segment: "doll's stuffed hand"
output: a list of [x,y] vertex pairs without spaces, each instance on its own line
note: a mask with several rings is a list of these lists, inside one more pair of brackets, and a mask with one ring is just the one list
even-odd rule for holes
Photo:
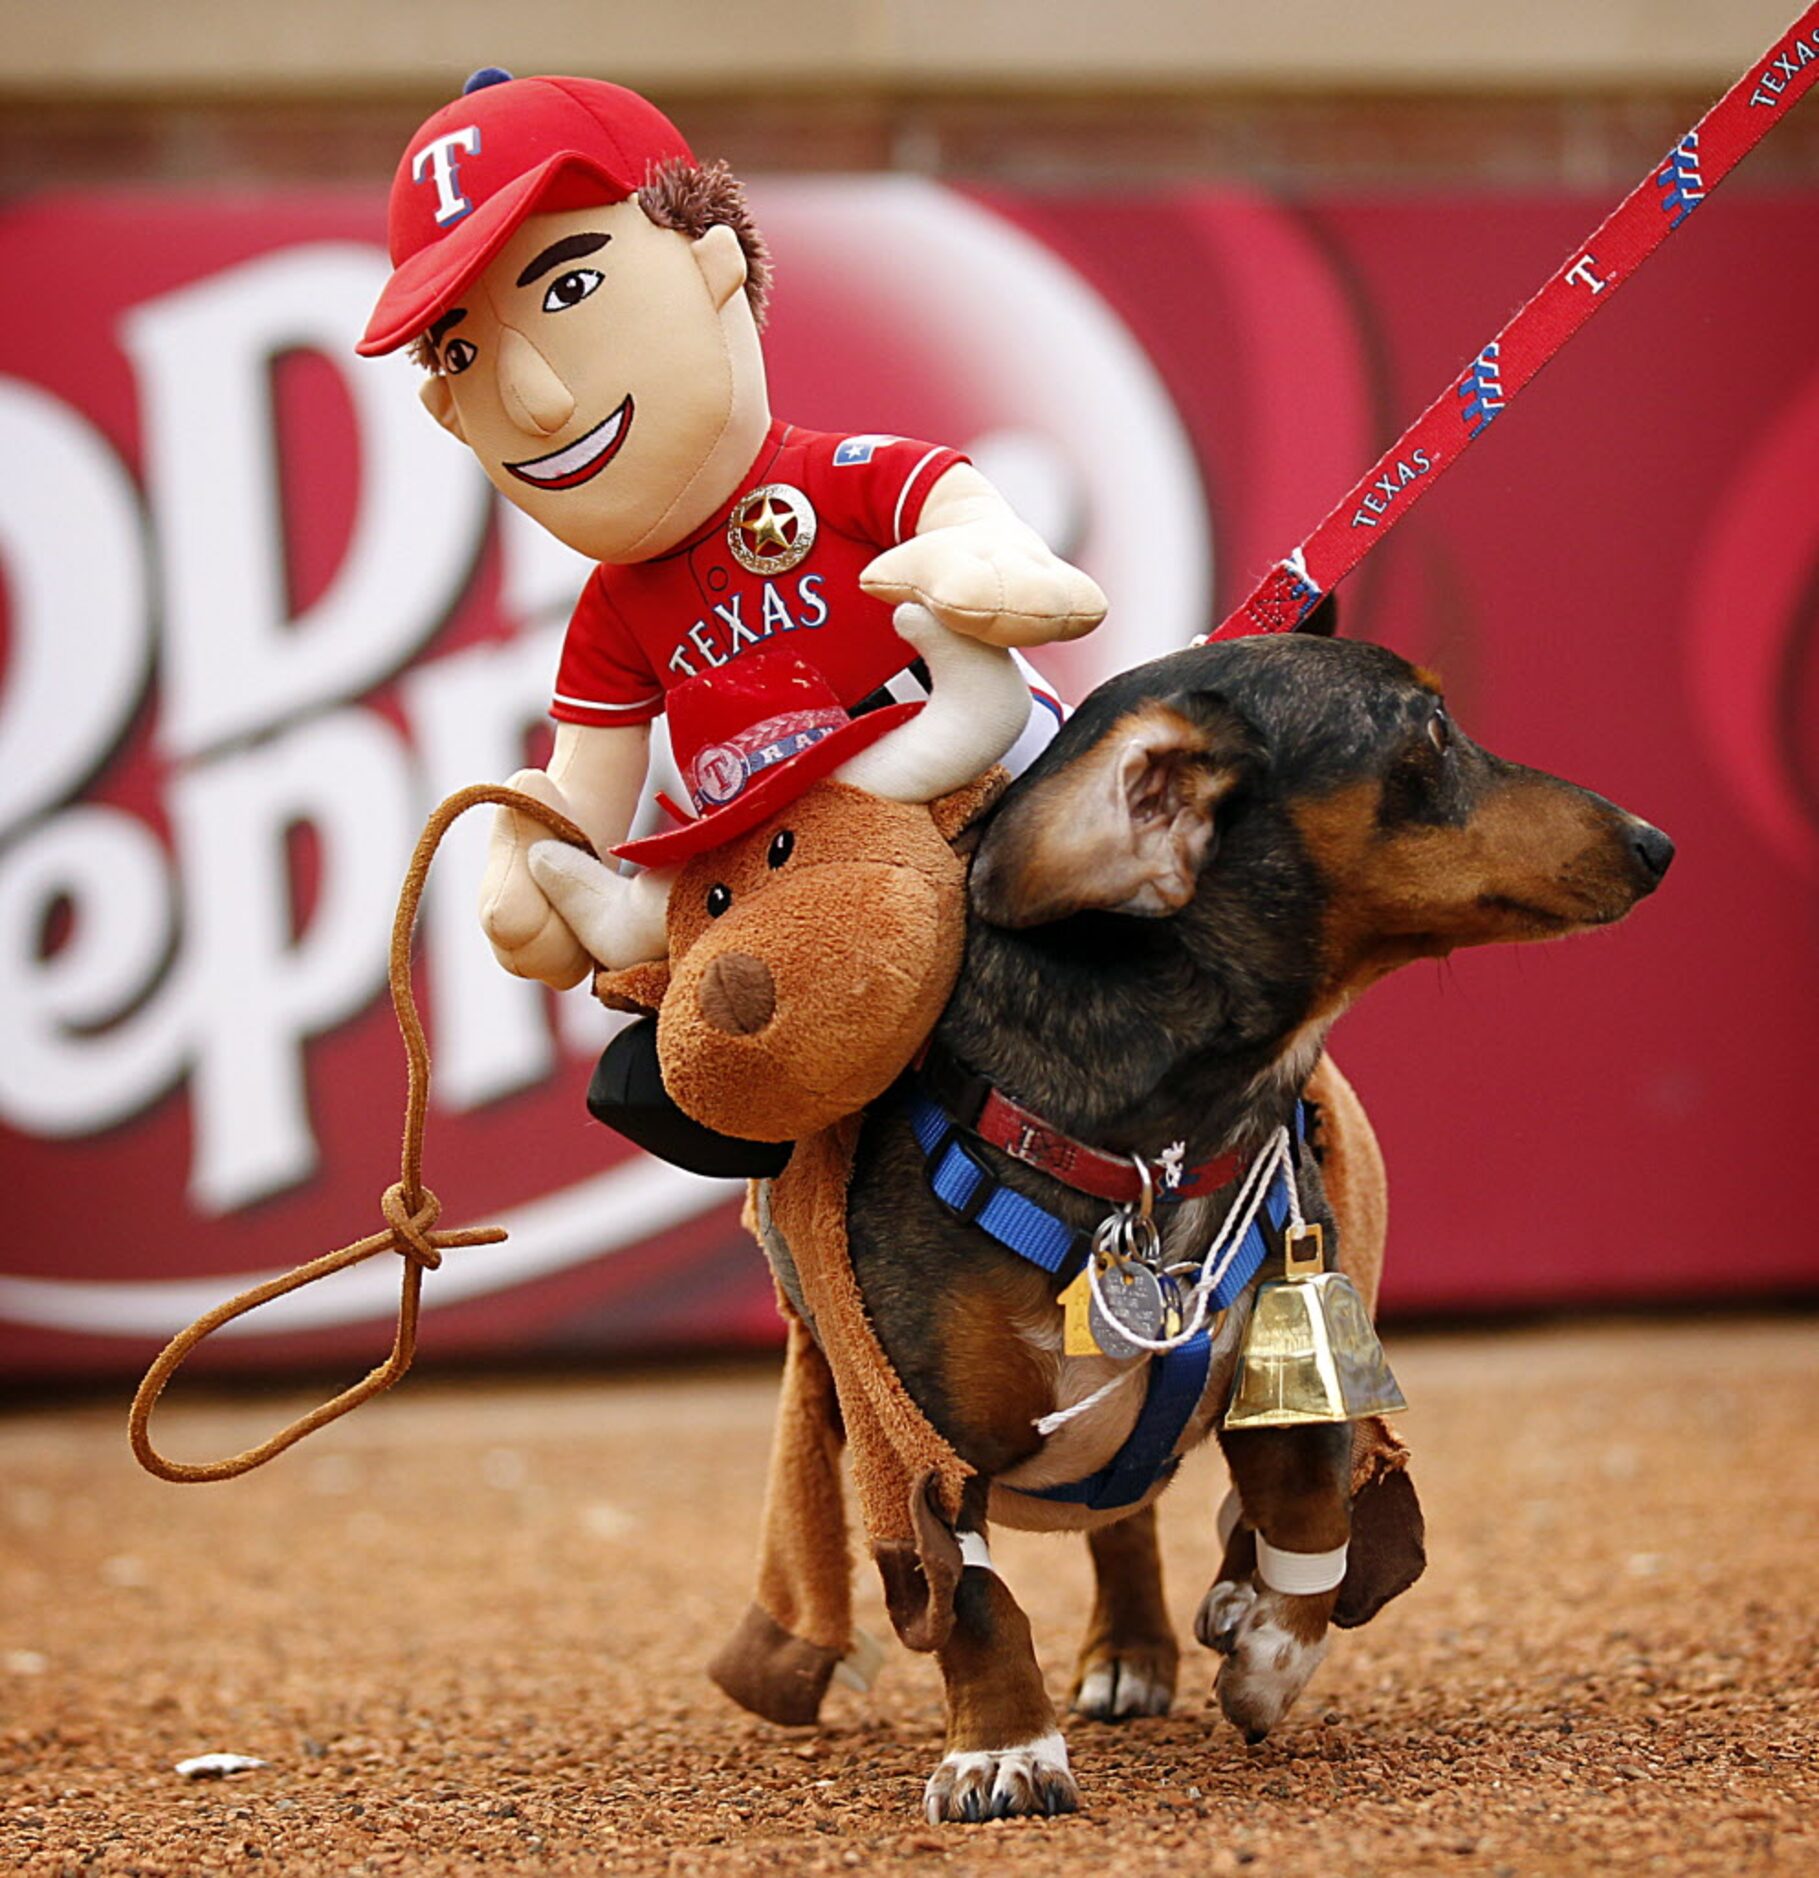
[[529,870],[569,929],[585,947],[590,960],[613,973],[667,957],[666,903],[676,870],[645,870],[627,876],[583,850],[558,840],[539,840],[529,853]]
[[950,630],[1000,646],[1034,645],[1080,637],[1101,622],[1107,609],[1107,598],[1092,578],[1056,556],[1036,532],[1006,510],[1002,514],[929,529],[880,554],[862,572],[859,583],[865,592],[890,603],[921,602]]
[[[481,924],[501,965],[509,972],[564,990],[576,984],[593,970],[593,960],[534,875],[529,859],[535,847],[549,841],[546,827],[515,811],[503,807],[496,812],[480,899]],[[572,811],[558,786],[542,770],[523,770],[512,776],[508,785],[572,817]]]

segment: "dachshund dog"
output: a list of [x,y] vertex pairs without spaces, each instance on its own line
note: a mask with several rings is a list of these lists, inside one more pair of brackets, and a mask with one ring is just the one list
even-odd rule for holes
[[[934,1039],[939,1053],[1071,1138],[1115,1154],[1151,1157],[1178,1141],[1190,1163],[1232,1147],[1248,1152],[1289,1121],[1334,1020],[1362,991],[1400,965],[1469,945],[1545,939],[1616,921],[1661,883],[1674,851],[1665,834],[1589,791],[1490,754],[1453,724],[1435,678],[1372,644],[1301,635],[1211,644],[1157,660],[1100,686],[987,819],[971,865],[966,960]],[[955,1624],[939,1652],[947,1690],[948,1753],[928,1786],[931,1819],[1072,1808],[1076,1791],[1024,1618],[983,1545],[989,1518],[1020,1526],[1095,1523],[1076,1506],[1037,1495],[1107,1464],[1129,1432],[1143,1395],[1142,1364],[1061,1355],[1055,1279],[960,1218],[933,1193],[909,1106],[898,1100],[872,1110],[856,1151],[847,1218],[852,1266],[884,1351],[919,1405],[975,1470],[958,1523],[965,1567],[954,1595]],[[1342,1425],[1221,1432],[1241,1514],[1196,1624],[1200,1640],[1224,1654],[1218,1693],[1225,1713],[1251,1741],[1275,1727],[1314,1670],[1342,1589],[1298,1590],[1294,1557],[1335,1554],[1350,1538],[1351,1430]],[[1148,1681],[1131,1706],[1165,1706],[1173,1667],[1153,1535],[1143,1511],[1093,1534],[1100,1607],[1076,1691],[1104,1702],[1121,1657]],[[994,1179],[1090,1234],[1105,1204],[977,1140],[970,1149]],[[1182,1445],[1214,1431],[1250,1298],[1225,1313],[1204,1394]],[[1170,1256],[1194,1256],[1214,1231],[1218,1200],[1183,1203],[1164,1230]],[[1093,1410],[1046,1439],[1036,1423],[1086,1397],[1120,1369],[1127,1379]],[[1319,1178],[1304,1156],[1304,1199]],[[1258,1571],[1260,1550],[1288,1569]]]
[[[1192,1390],[1134,1478],[1126,1460],[1150,1441],[1162,1366],[1140,1354],[1070,1353],[1061,1300],[1109,1210],[1079,1170],[1095,1162],[1166,1179],[1200,1169],[1157,1214],[1164,1263],[1200,1259],[1271,1142],[1290,1165],[1301,1212],[1337,1239],[1337,1262],[1372,1303],[1382,1251],[1381,1165],[1362,1108],[1322,1054],[1329,1027],[1354,998],[1397,966],[1468,945],[1545,939],[1618,920],[1661,882],[1674,851],[1666,835],[1589,791],[1491,755],[1453,725],[1435,679],[1380,647],[1330,638],[1330,607],[1313,633],[1210,644],[1155,661],[1101,685],[1006,793],[960,786],[1003,742],[979,743],[921,787],[880,792],[930,803],[911,842],[909,811],[859,794],[875,778],[844,771],[721,850],[693,858],[667,892],[667,961],[602,973],[596,990],[621,1007],[658,1011],[664,1077],[683,1105],[726,1132],[798,1143],[783,1174],[756,1186],[750,1218],[777,1272],[791,1332],[756,1602],[712,1672],[735,1699],[779,1721],[810,1721],[852,1638],[839,1447],[846,1440],[893,1622],[905,1643],[937,1653],[947,1690],[948,1740],[923,1802],[931,1821],[1073,1810],[1079,1798],[1024,1615],[989,1558],[989,1524],[1087,1531],[1099,1589],[1073,1685],[1076,1710],[1108,1718],[1167,1710],[1178,1654],[1163,1602],[1153,1509],[1181,1454],[1217,1432],[1233,1481],[1221,1569],[1198,1609],[1197,1636],[1223,1656],[1217,1687],[1224,1714],[1253,1742],[1280,1722],[1318,1664],[1330,1625],[1360,1623],[1420,1572],[1420,1519],[1398,1444],[1380,1422],[1220,1427],[1264,1263],[1208,1325]],[[584,939],[595,901],[626,886],[564,852],[567,883],[546,883]],[[878,1011],[941,1012],[926,1059],[886,1089],[920,1037],[875,1047]],[[935,699],[953,712],[972,681],[930,640]],[[867,1046],[856,1081],[819,1060],[836,1032]],[[942,917],[903,921],[928,895],[908,868],[964,921],[964,953]],[[870,956],[868,906],[884,924],[889,959]],[[992,1104],[1022,1122],[993,1135],[979,1119]]]

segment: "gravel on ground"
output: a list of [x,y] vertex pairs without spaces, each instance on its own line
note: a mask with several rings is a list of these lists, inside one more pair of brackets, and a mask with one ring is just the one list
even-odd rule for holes
[[[16,1403],[0,1415],[0,1874],[645,1873],[707,1878],[803,1872],[1405,1874],[1793,1873],[1819,1870],[1819,1380],[1810,1318],[1638,1321],[1390,1337],[1429,1524],[1429,1575],[1366,1629],[1340,1635],[1299,1707],[1269,1742],[1248,1750],[1207,1701],[1216,1662],[1191,1642],[1191,1614],[1217,1562],[1211,1516],[1224,1485],[1216,1453],[1197,1455],[1162,1505],[1170,1597],[1185,1639],[1182,1687],[1170,1718],[1069,1729],[1085,1810],[1075,1818],[927,1828],[917,1806],[942,1737],[938,1672],[894,1645],[872,1693],[832,1692],[821,1731],[780,1731],[734,1710],[701,1667],[746,1605],[774,1390],[770,1364],[566,1378],[417,1378],[244,1481],[175,1488],[139,1474],[123,1441],[124,1401]],[[1001,1533],[993,1543],[1060,1697],[1088,1607],[1087,1555],[1079,1539]],[[195,1459],[250,1444],[304,1398],[179,1383],[155,1427],[165,1452]],[[213,1751],[266,1763],[216,1780],[181,1778],[174,1764]],[[889,1635],[873,1573],[860,1569],[860,1622]]]

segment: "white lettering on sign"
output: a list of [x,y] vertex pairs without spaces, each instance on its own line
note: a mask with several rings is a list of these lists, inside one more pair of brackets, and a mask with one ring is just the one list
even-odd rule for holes
[[81,416],[35,386],[0,378],[0,459],[9,469],[0,482],[0,565],[4,565],[9,613],[0,706],[0,834],[61,797],[98,766],[138,703],[152,653],[139,506],[132,482],[105,439]]
[[[418,814],[402,739],[379,714],[353,709],[313,719],[251,750],[236,751],[180,775],[167,801],[177,845],[174,868],[150,826],[114,807],[78,803],[27,834],[0,865],[0,1111],[14,1125],[45,1136],[88,1134],[134,1115],[189,1073],[196,1125],[189,1189],[199,1210],[221,1213],[304,1178],[317,1164],[303,1075],[303,1045],[355,1013],[383,985],[388,936],[371,911],[392,897]],[[288,835],[302,825],[317,837],[321,862],[316,904],[299,932],[288,879]],[[56,907],[67,909],[68,938],[46,956],[41,934]],[[177,902],[183,907],[181,948],[172,956]]]
[[[163,634],[160,746],[170,758],[190,758],[224,741],[284,723],[314,705],[355,697],[406,661],[439,624],[470,571],[488,513],[489,486],[471,455],[422,420],[408,361],[358,361],[350,347],[386,274],[372,250],[347,244],[320,244],[281,250],[139,306],[123,320],[120,336],[138,374],[146,443],[146,468],[160,552]],[[329,587],[304,612],[293,614],[288,603],[271,370],[275,357],[293,350],[315,351],[338,367],[358,432],[359,501],[347,549]]]
[[[411,735],[354,699],[407,659],[435,629],[464,583],[486,532],[491,490],[465,450],[449,444],[388,371],[348,361],[345,378],[359,449],[358,500],[346,549],[319,601],[293,615],[287,601],[270,362],[282,352],[308,346],[340,363],[385,272],[374,252],[328,244],[277,252],[134,309],[121,323],[137,371],[163,606],[154,609],[139,504],[125,466],[81,415],[35,387],[0,379],[0,442],[8,461],[30,469],[0,484],[0,557],[11,608],[0,692],[0,1117],[25,1133],[79,1137],[128,1120],[184,1081],[193,1107],[192,1201],[205,1213],[251,1204],[311,1173],[318,1161],[305,1079],[305,1047],[369,1003],[383,989],[386,909],[429,801],[477,774],[506,774],[523,762],[527,728],[542,717],[555,657],[547,635],[467,649],[412,672],[404,694]],[[497,971],[472,917],[473,884],[462,873],[460,832],[484,846],[485,817],[459,831],[440,864],[424,916],[441,1053],[439,1106],[469,1105],[537,1079],[553,1053],[545,1003],[536,989]],[[163,804],[168,848],[149,819],[100,803],[56,807],[114,747],[140,701],[161,612],[163,679],[157,744],[175,768]],[[516,553],[508,541],[504,576],[512,599],[554,610],[572,598],[579,564]],[[289,842],[307,830],[319,864],[307,910],[293,903]]]
[[[437,1101],[457,1110],[472,1107],[540,1082],[554,1064],[547,998],[540,984],[502,972],[485,943],[474,944],[490,826],[489,815],[475,811],[453,825],[438,851],[420,916],[428,954]],[[560,627],[501,644],[475,646],[415,668],[401,686],[412,739],[422,765],[424,807],[481,777],[504,778],[525,765],[529,732],[547,720],[550,680],[559,660]]]
[[476,155],[481,147],[481,135],[478,126],[466,126],[432,140],[415,154],[411,170],[413,181],[432,180],[438,197],[434,218],[438,226],[446,226],[470,214],[474,205],[460,193],[457,150]]
[[[403,740],[379,714],[355,708],[310,719],[267,742],[179,775],[170,798],[186,917],[186,962],[197,986],[189,1025],[191,1082],[197,1144],[189,1181],[192,1199],[207,1212],[225,1211],[300,1180],[317,1165],[301,1045],[353,1016],[384,984],[389,934],[372,913],[392,898],[415,831],[418,808]],[[299,933],[289,882],[287,836],[298,825],[313,831],[321,858],[315,905]]]
[[[180,1079],[188,1055],[189,977],[181,961],[165,970],[177,922],[167,858],[152,828],[122,809],[79,803],[22,836],[0,863],[0,1110],[12,1126],[46,1137],[80,1136],[109,1127],[136,1113]],[[54,907],[64,907],[70,928],[64,943],[46,957],[40,939]]]

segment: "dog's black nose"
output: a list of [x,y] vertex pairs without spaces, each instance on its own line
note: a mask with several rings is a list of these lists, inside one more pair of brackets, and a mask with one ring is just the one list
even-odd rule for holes
[[1663,831],[1644,823],[1638,824],[1632,838],[1633,849],[1652,885],[1658,884],[1668,870],[1676,851],[1674,842]]

